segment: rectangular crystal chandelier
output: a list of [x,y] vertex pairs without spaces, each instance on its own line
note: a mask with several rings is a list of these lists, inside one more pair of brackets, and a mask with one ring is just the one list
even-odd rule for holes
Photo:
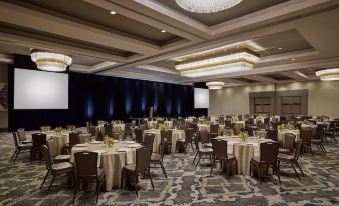
[[260,61],[259,54],[247,48],[239,47],[227,49],[221,50],[210,53],[200,53],[197,55],[186,56],[184,59],[178,59],[175,68],[180,71],[182,76],[194,78],[195,77],[201,77],[205,76],[218,75],[226,73],[230,73],[234,72],[245,71],[253,69],[253,66]]

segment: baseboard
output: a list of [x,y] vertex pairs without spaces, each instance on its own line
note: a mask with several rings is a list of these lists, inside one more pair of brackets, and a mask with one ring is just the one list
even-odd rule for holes
[[0,128],[0,132],[8,132],[8,128]]

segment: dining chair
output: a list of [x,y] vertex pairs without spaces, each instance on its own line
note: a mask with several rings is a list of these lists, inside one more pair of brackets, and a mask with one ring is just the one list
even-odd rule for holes
[[36,133],[32,134],[32,156],[31,160],[35,159],[37,154],[39,155],[39,160],[41,160],[42,154],[42,146],[46,144],[46,138],[47,138],[46,134],[40,133]]
[[129,138],[133,137],[132,136],[132,132],[131,128],[132,124],[131,123],[127,123],[125,124],[124,135],[124,139]]
[[80,143],[79,136],[80,135],[76,132],[70,132],[69,135],[69,143],[68,143],[64,146],[67,152],[67,154],[71,154],[71,150],[74,145],[75,147],[75,145]]
[[218,136],[219,132],[219,124],[211,124],[210,127],[210,138],[214,138]]
[[15,146],[15,151],[12,156],[11,159],[12,161],[14,158],[14,162],[16,161],[20,153],[25,151],[29,151],[30,153],[30,159],[32,159],[32,150],[31,152],[33,145],[31,143],[21,144],[19,140],[17,132],[13,132],[13,138]]
[[47,140],[47,145],[49,153],[49,155],[52,159],[53,161],[51,162],[56,163],[65,162],[69,162],[70,158],[70,155],[57,155],[56,152],[56,140],[54,138]]
[[316,131],[315,136],[311,138],[310,146],[314,145],[317,146],[318,149],[324,153],[325,156],[327,153],[327,152],[323,144],[323,142],[326,132],[327,125],[325,124],[318,124],[317,127]]
[[183,146],[185,154],[187,154],[187,145],[190,144],[193,152],[194,153],[193,141],[194,133],[194,129],[190,128],[185,130],[185,139],[181,139],[177,140],[177,143],[181,143]]
[[113,128],[112,124],[106,123],[104,125],[105,136],[108,135],[106,136],[113,137]]
[[143,140],[144,138],[142,145],[145,146],[153,147],[155,135],[153,134],[148,133],[144,133],[144,137]]
[[193,161],[193,165],[194,164],[197,157],[198,157],[198,160],[196,166],[198,166],[200,162],[201,158],[206,159],[210,159],[210,160],[212,164],[212,160],[213,150],[212,148],[203,148],[203,147],[201,148],[199,144],[198,138],[194,138],[194,141],[196,149],[196,153],[195,157]]
[[313,157],[313,154],[314,156],[313,151],[311,145],[311,140],[313,131],[311,130],[313,129],[304,129],[300,130],[301,147],[301,149],[303,152],[307,152],[310,151]]
[[139,128],[137,128],[134,130],[135,134],[135,138],[136,136],[135,141],[138,143],[142,143],[143,141],[143,130]]
[[264,143],[260,143],[260,157],[256,156],[252,157],[250,161],[250,175],[252,171],[252,165],[256,166],[260,182],[261,183],[262,183],[261,170],[264,166],[266,168],[266,172],[269,166],[272,166],[273,170],[273,174],[276,173],[278,177],[279,183],[280,184],[281,184],[279,170],[277,162],[278,151],[279,147],[279,143],[277,142],[268,142]]
[[47,191],[47,195],[50,190],[51,186],[53,185],[54,181],[57,176],[64,178],[69,178],[69,176],[72,180],[73,183],[74,181],[74,170],[73,165],[69,162],[64,162],[53,164],[53,162],[52,158],[49,154],[48,147],[45,145],[43,145],[42,148],[43,153],[46,166],[47,172],[45,176],[41,185],[40,189],[42,188],[48,176],[51,175],[53,176]]
[[294,134],[290,133],[285,133],[285,139],[282,145],[282,148],[279,148],[279,153],[283,153],[288,154],[292,153],[294,151],[295,147],[296,136]]
[[[165,152],[166,139],[163,139],[164,142],[162,142],[160,150],[160,154],[156,153],[152,153],[151,158],[151,164],[154,164],[156,167],[156,165],[160,165],[163,172],[167,180],[167,176],[166,171],[163,165],[163,159]],[[154,167],[149,167],[152,168]]]
[[[164,142],[165,144],[165,149],[166,153],[170,153],[167,151],[171,151],[171,149],[173,145],[172,146],[172,141],[173,131],[171,130],[163,130],[159,133],[161,133],[161,138],[162,142],[161,140],[162,144]],[[164,140],[162,139],[166,139],[166,141],[162,141]],[[173,156],[173,153],[172,154]]]
[[74,154],[76,170],[75,174],[76,174],[74,190],[73,197],[73,202],[74,204],[76,193],[80,186],[80,183],[95,183],[96,185],[96,203],[98,203],[98,200],[100,189],[103,184],[105,180],[105,174],[103,169],[98,167],[97,166],[98,157],[98,153],[94,152],[78,152]]
[[31,141],[27,140],[26,133],[25,129],[23,128],[18,128],[17,131],[17,133],[19,141],[21,144],[32,143]]
[[200,131],[200,140],[203,148],[212,148],[212,146],[210,140],[209,132],[205,130],[201,130],[203,131]]
[[124,178],[126,175],[131,176],[133,177],[135,189],[137,197],[138,197],[138,187],[137,189],[138,178],[140,174],[144,174],[145,175],[147,173],[150,179],[152,186],[154,192],[154,186],[152,178],[150,171],[150,166],[152,151],[152,147],[148,146],[136,149],[136,163],[134,164],[129,164],[124,167],[123,166],[121,181],[123,183]]
[[223,163],[225,164],[227,169],[226,176],[226,178],[229,174],[230,168],[231,170],[232,163],[235,163],[236,171],[237,174],[238,172],[238,163],[236,157],[227,153],[227,141],[221,140],[211,139],[212,144],[213,154],[212,159],[213,161],[210,173],[210,175],[212,175],[213,169],[215,166],[216,161],[220,160],[221,166]]
[[300,141],[295,142],[294,154],[287,154],[279,153],[278,156],[278,170],[280,170],[280,162],[283,162],[290,163],[295,173],[299,180],[300,180],[300,178],[295,167],[299,168],[299,169],[303,176],[305,176],[302,169],[299,164],[298,161],[300,154],[301,147],[302,143],[301,139]]
[[276,142],[278,142],[278,130],[270,129],[268,130],[267,131],[265,139],[266,137],[266,139],[270,139]]

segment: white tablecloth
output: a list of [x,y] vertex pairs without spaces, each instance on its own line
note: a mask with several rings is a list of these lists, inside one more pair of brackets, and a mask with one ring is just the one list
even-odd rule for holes
[[[71,162],[74,162],[74,152],[85,151],[97,152],[99,155],[98,166],[104,169],[105,175],[105,181],[106,191],[111,191],[115,187],[121,188],[124,185],[121,185],[121,180],[122,170],[125,165],[133,163],[136,163],[136,148],[129,148],[129,144],[125,142],[116,142],[112,147],[108,147],[104,144],[89,144],[85,147],[78,147],[76,146],[72,148],[71,157]],[[123,148],[127,151],[118,151]]]
[[[153,152],[158,153],[160,152],[161,134],[160,130],[158,129],[151,129],[149,130],[145,130],[144,133],[150,133],[155,135],[153,146]],[[173,154],[176,150],[176,144],[177,140],[181,139],[185,139],[185,131],[183,130],[172,129],[172,148],[171,150]]]

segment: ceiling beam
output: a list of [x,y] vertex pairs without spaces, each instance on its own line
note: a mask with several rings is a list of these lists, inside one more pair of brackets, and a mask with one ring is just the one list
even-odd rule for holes
[[143,70],[147,70],[159,72],[173,74],[180,75],[180,72],[176,71],[178,70],[170,69],[166,68],[157,66],[149,65],[145,65],[141,66],[137,66],[136,68],[143,69]]
[[0,21],[10,24],[22,27],[50,33],[54,35],[58,35],[69,38],[76,38],[82,41],[89,42],[107,47],[116,48],[137,53],[146,54],[154,54],[160,50],[160,46],[124,36],[89,26],[62,18],[54,16],[41,12],[5,2],[0,2]]
[[275,61],[287,60],[304,57],[308,57],[313,55],[317,55],[320,53],[314,49],[304,49],[306,50],[302,50],[290,52],[274,55],[267,56],[265,57],[261,57],[260,59],[260,63],[274,62]]
[[272,78],[267,77],[258,75],[253,75],[255,76],[248,76],[248,77],[246,76],[245,78],[261,82],[266,83],[278,83],[278,81]]
[[309,77],[308,77],[304,74],[298,71],[292,71],[290,72],[284,72],[280,73],[290,78],[294,79],[298,81],[305,80],[309,79]]
[[0,63],[10,64],[13,63],[13,56],[12,55],[4,54],[0,54]]

